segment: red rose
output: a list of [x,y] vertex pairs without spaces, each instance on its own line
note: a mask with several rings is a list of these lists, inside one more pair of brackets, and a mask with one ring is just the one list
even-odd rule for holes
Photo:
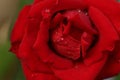
[[120,34],[120,8],[119,3],[114,0],[35,0],[33,4],[28,6],[25,6],[21,12],[17,20],[11,35],[11,45],[12,43],[11,51],[15,53],[20,60],[27,80],[97,80],[101,79],[100,80],[117,75],[120,71],[120,38],[119,40]]

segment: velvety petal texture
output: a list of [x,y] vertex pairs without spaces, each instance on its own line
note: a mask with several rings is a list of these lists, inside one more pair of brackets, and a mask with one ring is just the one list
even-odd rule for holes
[[26,26],[27,24],[26,25],[27,19],[27,18],[29,11],[31,7],[32,6],[27,5],[29,6],[26,6],[23,8],[19,14],[18,19],[17,19],[11,34],[11,37],[10,38],[12,46],[10,50],[15,53],[17,54],[19,49],[19,47],[23,38],[25,31]]
[[34,0],[33,4],[25,6],[21,11],[11,33],[11,38],[10,36],[11,43],[11,47],[10,51],[11,51],[16,54],[16,55],[21,62],[22,67],[26,78],[26,80],[102,80],[119,74],[120,72],[120,16],[120,4],[115,0]]

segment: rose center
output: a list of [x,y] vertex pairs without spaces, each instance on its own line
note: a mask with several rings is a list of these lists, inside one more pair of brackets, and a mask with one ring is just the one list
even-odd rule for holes
[[[91,44],[93,39],[93,37],[86,32],[82,27],[86,26],[86,22],[89,23],[90,23],[88,16],[84,13],[80,11],[71,10],[73,11],[68,11],[60,14],[64,15],[63,16],[63,18],[60,22],[59,20],[59,25],[56,26],[51,32],[51,39],[52,45],[55,51],[60,55],[64,57],[69,58],[75,60],[80,59],[78,58],[83,58],[86,54],[86,52],[88,48]],[[74,21],[78,19],[81,23],[80,24],[78,23],[80,22]],[[85,25],[83,24],[85,21]]]

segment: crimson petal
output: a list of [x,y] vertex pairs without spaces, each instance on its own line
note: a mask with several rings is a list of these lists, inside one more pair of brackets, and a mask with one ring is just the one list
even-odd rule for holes
[[30,16],[31,17],[40,18],[41,16],[40,15],[42,10],[48,9],[53,10],[51,12],[53,13],[57,11],[68,9],[78,9],[78,8],[82,9],[86,8],[85,0],[46,0],[42,1],[35,5],[33,5],[31,10],[30,11],[29,17]]
[[89,14],[92,20],[96,26],[98,30],[99,34],[99,40],[96,44],[91,50],[88,54],[87,57],[89,57],[85,59],[85,63],[88,64],[90,64],[96,61],[97,61],[102,58],[103,55],[110,52],[111,50],[112,52],[115,46],[116,41],[120,40],[119,39],[119,37],[117,33],[113,27],[113,26],[107,17],[102,13],[101,12],[101,11],[96,8],[92,7],[90,7],[89,12]]
[[52,72],[51,74],[49,73],[45,74],[47,73],[38,73],[32,72],[24,62],[22,62],[22,66],[24,73],[26,76],[26,80],[59,80]]
[[63,70],[53,69],[53,70],[57,77],[58,76],[60,79],[65,80],[95,80],[95,79],[101,70],[104,65],[104,63],[105,63],[107,59],[107,55],[104,55],[102,60],[97,62],[98,63],[95,63],[89,66],[84,65],[86,64],[80,63],[73,68],[67,70]]
[[43,62],[52,64],[54,67],[59,68],[69,68],[73,66],[73,64],[71,60],[69,60],[62,58],[58,56],[50,50],[49,45],[48,47],[49,33],[49,27],[50,29],[49,25],[49,21],[45,22],[47,21],[43,20],[40,25],[40,30],[39,30],[36,42],[34,44],[34,48],[37,52],[41,60],[42,58]]

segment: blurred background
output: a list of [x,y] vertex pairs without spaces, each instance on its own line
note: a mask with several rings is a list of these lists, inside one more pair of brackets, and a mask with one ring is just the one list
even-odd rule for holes
[[18,60],[15,55],[9,52],[10,44],[9,39],[11,30],[17,17],[19,12],[22,8],[23,6],[27,4],[30,4],[34,1],[32,0],[0,0],[0,80],[25,80],[25,78],[24,78],[20,63]]
[[[9,52],[10,44],[9,39],[11,30],[17,17],[19,12],[22,8],[23,6],[27,4],[30,4],[34,1],[32,0],[0,0],[0,80],[25,80],[21,67],[20,63],[14,54],[13,54]],[[108,79],[111,80],[120,80],[120,76],[117,76],[113,79]]]

